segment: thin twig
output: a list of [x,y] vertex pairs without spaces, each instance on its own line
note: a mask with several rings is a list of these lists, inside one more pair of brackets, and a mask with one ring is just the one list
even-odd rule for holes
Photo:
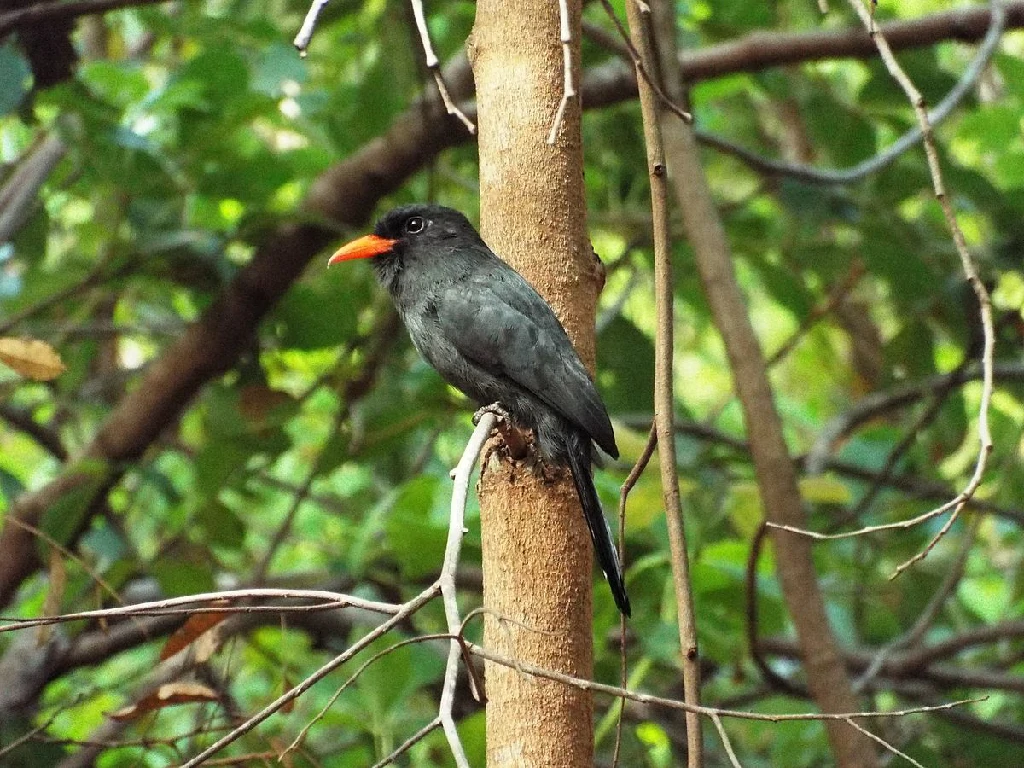
[[[619,560],[625,568],[625,535],[627,498],[646,468],[658,443],[658,432],[656,422],[652,420],[647,441],[644,448],[620,489],[620,497],[618,515],[619,528],[618,545]],[[620,682],[623,688],[627,686],[628,674],[626,647],[627,626],[624,614],[620,615]],[[622,733],[622,709],[621,706],[616,724],[616,732],[612,760],[613,767],[618,765]]]
[[426,59],[426,65],[432,74],[437,88],[447,113],[457,118],[465,127],[470,134],[475,134],[476,130],[474,123],[460,110],[451,97],[441,73],[439,60],[433,50],[426,21],[422,0],[410,0],[416,24]]
[[307,54],[307,50],[320,14],[330,0],[313,0],[313,1],[293,42],[301,57],[305,58]]
[[292,687],[218,740],[183,764],[180,768],[195,768],[212,755],[250,731],[303,693],[319,681],[352,658],[377,639],[381,637],[415,613],[438,594],[438,586],[434,584],[403,605],[398,612],[354,643],[343,653],[335,657],[308,676],[300,683]]
[[560,17],[560,37],[563,59],[563,94],[556,112],[547,140],[547,145],[554,145],[558,131],[562,123],[565,111],[568,105],[569,100],[577,96],[572,71],[570,14],[567,7],[567,0],[558,0]]
[[875,741],[892,753],[908,761],[917,768],[925,768],[922,764],[898,749],[888,742],[857,723],[851,717],[844,720],[852,727],[861,733]]
[[[369,600],[332,591],[260,588],[249,589],[227,590],[177,597],[125,606],[30,619],[0,618],[10,623],[0,626],[0,632],[37,626],[87,619],[96,619],[138,615],[159,615],[163,613],[173,613],[176,607],[222,600],[247,600],[261,598],[319,600],[324,607],[333,608],[353,607],[376,613],[398,615],[405,606]],[[246,606],[243,610],[248,612],[289,610],[288,606]],[[231,611],[231,607],[204,608],[191,606],[188,612]],[[303,606],[301,611],[316,606]]]
[[[344,691],[348,689],[368,668],[384,657],[402,648],[411,645],[443,638],[447,636],[431,635],[422,635],[397,642],[374,654],[356,669],[344,683],[338,687],[328,701],[314,717],[307,722],[287,748],[277,757],[280,762],[285,756],[299,747],[311,728],[325,717],[327,713]],[[406,749],[416,742],[411,740],[402,745]],[[392,752],[392,759],[400,755],[402,751]]]
[[[939,508],[928,519],[951,509],[950,518],[919,552],[898,566],[889,578],[894,578],[927,556],[953,525],[961,511],[980,486],[993,446],[988,417],[993,388],[993,365],[995,337],[990,296],[979,276],[951,202],[945,188],[936,144],[924,98],[899,64],[885,38],[875,23],[872,10],[860,0],[848,0],[851,6],[861,19],[876,46],[887,69],[903,90],[912,105],[920,126],[934,194],[939,203],[960,259],[963,272],[979,303],[984,342],[982,354],[983,382],[978,415],[978,432],[979,450],[973,474],[963,491],[948,504]],[[993,23],[1003,18],[1005,10],[1000,0],[991,3]]]
[[[860,519],[867,511],[884,488],[900,460],[916,442],[921,433],[936,419],[956,386],[956,379],[951,377],[947,386],[936,391],[931,397],[931,401],[924,410],[905,431],[899,442],[889,451],[875,479],[853,508],[840,520],[833,522],[833,527],[842,527],[851,521]],[[961,372],[966,369],[970,361],[965,358],[954,373]]]
[[719,734],[728,757],[733,768],[742,768],[742,767],[734,751],[729,738],[719,715],[711,713],[710,718]]
[[854,684],[854,690],[858,692],[863,691],[882,668],[886,660],[896,651],[916,645],[924,636],[963,577],[968,556],[972,552],[981,518],[974,517],[962,542],[955,563],[947,571],[941,584],[909,631],[880,648],[868,666]]
[[[647,64],[642,58],[633,42],[629,33],[618,18],[610,0],[601,0],[602,6],[613,22],[625,45],[628,55],[638,74],[637,81],[639,86],[640,82],[646,82],[656,95],[663,106],[682,120],[688,125],[693,123],[693,115],[678,105],[667,95],[662,87],[651,75]],[[639,0],[630,0],[630,2],[639,2]],[[644,14],[643,7],[638,6]],[[645,12],[649,14],[649,6]]]
[[647,694],[576,677],[544,668],[524,661],[510,658],[473,643],[468,643],[469,649],[473,655],[488,661],[517,670],[526,675],[554,681],[583,690],[709,717],[713,715],[735,719],[771,722],[845,721],[851,718],[864,718],[869,719],[898,717],[942,711],[987,700],[987,697],[962,699],[938,705],[932,705],[896,710],[872,712],[825,713],[819,712],[780,714],[753,712],[690,704],[684,701]]
[[[782,161],[763,156],[745,147],[711,133],[697,129],[695,133],[698,141],[704,145],[736,158],[753,169],[762,173],[785,176],[811,184],[840,186],[853,183],[887,167],[912,147],[922,141],[923,131],[917,126],[910,129],[884,150],[851,167],[839,169],[818,167]],[[933,128],[945,120],[971,91],[986,68],[997,48],[1005,28],[1006,17],[1004,8],[993,8],[987,33],[974,57],[956,83],[934,109],[928,112],[929,121]]]
[[391,753],[383,759],[372,766],[372,768],[382,768],[392,763],[399,757],[441,725],[441,719],[438,717],[433,720],[411,736]]

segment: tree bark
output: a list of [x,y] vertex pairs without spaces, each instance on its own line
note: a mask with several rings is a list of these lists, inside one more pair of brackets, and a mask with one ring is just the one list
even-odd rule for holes
[[[586,234],[579,99],[570,99],[553,146],[546,141],[564,91],[558,4],[547,0],[528,0],[511,8],[498,0],[480,0],[469,49],[476,82],[478,112],[482,235],[492,248],[522,273],[552,305],[584,360],[593,367],[596,290],[594,263]],[[520,462],[500,460],[494,454],[480,480],[483,561],[486,645],[512,657],[585,678],[592,677],[592,547],[571,479],[561,471],[551,483]],[[590,766],[594,760],[591,694],[552,682],[532,679],[495,664],[487,664],[487,766]],[[569,0],[573,61],[578,65],[580,2]],[[579,67],[572,67],[578,83]]]

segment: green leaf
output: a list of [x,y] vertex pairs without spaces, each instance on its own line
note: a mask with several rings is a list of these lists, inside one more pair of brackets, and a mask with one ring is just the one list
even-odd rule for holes
[[173,557],[164,557],[150,566],[150,571],[159,584],[163,593],[169,597],[213,591],[216,587],[210,564],[199,562],[199,558],[208,559],[204,552],[196,551],[197,558],[181,558],[180,554]]
[[415,579],[437,572],[442,564],[447,534],[447,526],[433,520],[431,514],[440,491],[440,480],[436,477],[424,475],[413,479],[403,485],[393,503],[385,524],[385,532],[391,553],[408,579]]
[[606,406],[610,412],[625,411],[653,412],[653,374],[654,350],[652,341],[633,324],[620,315],[614,318],[601,335],[598,344],[598,381]]
[[212,544],[235,550],[240,549],[245,538],[246,528],[245,524],[237,514],[221,502],[215,501],[203,504],[195,511],[194,520],[204,535],[203,539],[208,541]]
[[9,43],[0,47],[0,82],[3,86],[0,90],[0,117],[17,109],[28,90],[31,73],[27,63],[17,49]]
[[281,42],[263,48],[254,67],[252,87],[255,90],[275,98],[285,95],[285,84],[289,82],[300,84],[306,82],[308,71],[308,64],[299,55],[294,46]]
[[[87,518],[87,514],[97,495],[107,482],[111,469],[107,462],[99,459],[86,458],[78,461],[67,472],[72,486],[45,510],[39,527],[60,545],[69,544],[82,527]],[[39,545],[44,551],[49,545],[40,541]]]

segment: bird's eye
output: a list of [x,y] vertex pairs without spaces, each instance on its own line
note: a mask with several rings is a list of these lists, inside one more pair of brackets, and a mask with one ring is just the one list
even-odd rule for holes
[[417,234],[423,231],[426,225],[424,219],[418,216],[414,216],[407,220],[405,226],[406,231],[411,234]]

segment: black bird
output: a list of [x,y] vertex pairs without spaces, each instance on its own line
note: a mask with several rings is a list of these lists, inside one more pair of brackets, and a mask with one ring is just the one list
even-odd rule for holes
[[413,205],[394,209],[379,220],[373,233],[343,246],[330,258],[329,264],[370,256],[378,279],[391,296],[418,352],[449,382],[482,406],[496,403],[507,412],[516,426],[534,430],[541,459],[570,469],[600,565],[607,578],[616,603],[622,614],[631,615],[623,574],[593,482],[592,473],[593,442],[614,458],[618,456],[612,425],[595,386],[552,309],[520,274],[495,255],[461,212],[435,205]]

